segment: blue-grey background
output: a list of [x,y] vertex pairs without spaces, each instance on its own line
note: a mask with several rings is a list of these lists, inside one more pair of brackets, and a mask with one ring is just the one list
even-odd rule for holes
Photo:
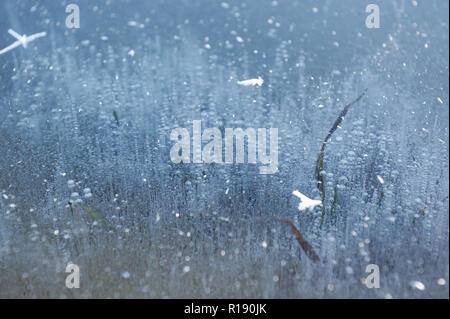
[[[9,27],[23,35],[46,31],[48,36],[0,56],[0,264],[0,297],[152,297],[229,297],[448,298],[448,1],[372,1],[380,6],[381,29],[367,29],[365,8],[369,1],[139,1],[25,1],[0,0],[0,48],[6,47],[15,40],[7,32]],[[193,120],[202,120],[205,127],[279,128],[279,173],[261,176],[255,164],[228,165],[172,164],[169,158],[171,129],[178,127],[191,129]],[[316,159],[323,140],[345,104],[368,88],[367,96],[351,108],[326,149],[324,163],[326,190],[324,224],[320,208],[311,213],[297,211],[298,199],[291,194],[295,188],[313,198],[320,198],[314,175]],[[287,227],[265,218],[274,217],[291,219],[320,255],[321,264],[313,264],[304,254]],[[83,204],[116,228],[111,231],[80,206],[73,213],[67,203],[76,191],[82,198],[84,188],[91,188],[93,197],[83,198]],[[65,265],[70,261],[80,265],[82,287],[78,291],[65,288]],[[380,289],[368,289],[362,282],[367,264],[378,264],[381,272]],[[65,8],[71,2],[80,6],[81,29],[67,29]],[[262,87],[241,87],[235,81],[261,76],[265,81]],[[75,181],[76,187],[68,188],[68,180]]]

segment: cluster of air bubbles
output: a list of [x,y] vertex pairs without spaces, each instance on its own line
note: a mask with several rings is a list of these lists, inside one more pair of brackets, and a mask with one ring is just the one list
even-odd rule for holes
[[2,195],[0,199],[0,208],[2,204],[6,206],[8,208],[7,213],[7,214],[12,210],[16,209],[17,207],[17,205],[13,202],[12,202],[15,198],[15,196],[11,194],[6,194],[5,191],[5,190],[2,191]]
[[82,203],[82,198],[81,200],[80,196],[78,192],[72,192],[70,198],[70,202],[73,204],[78,204]]
[[84,194],[84,198],[88,198],[92,197],[91,189],[89,188],[84,188],[83,192]]
[[[77,204],[82,203],[82,198],[83,196],[86,200],[87,199],[92,197],[92,192],[90,188],[86,187],[87,188],[84,188],[82,192],[82,196],[76,191],[72,191],[70,196],[70,200],[69,203],[72,204]],[[72,179],[67,181],[67,185],[70,190],[72,190],[81,182],[76,182]]]

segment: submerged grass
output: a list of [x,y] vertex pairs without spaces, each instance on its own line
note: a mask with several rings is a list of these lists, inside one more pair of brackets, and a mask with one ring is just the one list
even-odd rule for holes
[[[110,224],[107,220],[102,217],[97,213],[85,205],[81,203],[78,205],[84,210],[92,217],[96,220],[103,224],[107,229],[112,230],[116,230],[116,228]],[[72,214],[72,216],[74,216],[74,212],[73,205],[71,201],[69,201],[68,203]],[[77,214],[79,214],[78,211]]]
[[[337,118],[328,133],[324,140],[316,161],[315,173],[315,177],[317,181],[317,187],[321,195],[322,204],[324,203],[326,198],[325,189],[325,181],[322,173],[324,170],[324,154],[326,146],[333,133],[334,133],[344,118],[348,111],[351,106],[361,100],[361,99],[366,93],[368,89],[365,89],[363,93],[354,100],[346,105]],[[322,211],[321,224],[322,226],[325,218],[325,205],[322,205]],[[336,197],[336,191],[335,194]]]
[[119,119],[118,114],[114,109],[113,114],[114,118],[118,126],[120,126],[120,122]]
[[83,204],[80,204],[81,209],[82,208],[88,213],[96,220],[100,222],[106,227],[111,230],[116,230],[116,228],[109,223],[109,222],[94,211]]

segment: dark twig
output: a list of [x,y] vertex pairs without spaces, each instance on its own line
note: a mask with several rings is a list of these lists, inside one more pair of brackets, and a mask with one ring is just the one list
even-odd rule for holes
[[274,218],[274,220],[285,224],[289,225],[293,234],[306,254],[312,261],[316,262],[320,262],[320,259],[309,242],[306,240],[300,232],[291,221],[286,219]]

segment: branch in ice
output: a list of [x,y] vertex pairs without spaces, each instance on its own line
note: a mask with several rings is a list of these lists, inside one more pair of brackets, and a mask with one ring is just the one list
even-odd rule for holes
[[291,221],[286,219],[274,218],[274,220],[288,225],[290,226],[292,234],[293,234],[308,257],[314,262],[320,262],[320,259],[309,242],[306,240],[300,232]]

